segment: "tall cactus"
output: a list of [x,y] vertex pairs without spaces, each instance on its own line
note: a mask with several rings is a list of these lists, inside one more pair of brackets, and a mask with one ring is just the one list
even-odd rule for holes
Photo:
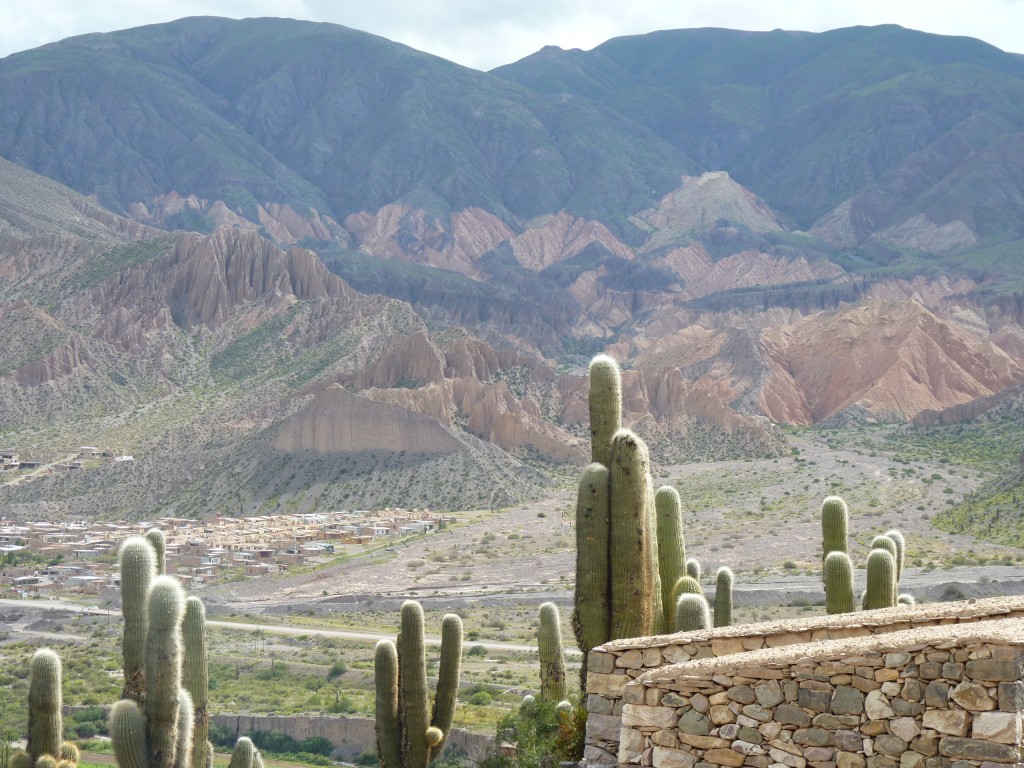
[[890,552],[883,549],[873,549],[868,556],[867,565],[867,584],[863,606],[865,610],[891,607],[895,605],[897,597],[895,576],[896,572],[895,560]]
[[607,467],[611,467],[612,438],[621,427],[622,409],[621,376],[619,367],[615,360],[606,355],[598,355],[592,359],[589,368],[589,405],[591,436],[591,460]]
[[823,559],[827,557],[830,552],[837,551],[848,553],[848,509],[844,500],[838,496],[829,496],[822,502],[821,516],[823,547]]
[[208,682],[209,684],[205,609],[202,602],[199,598],[192,596],[186,600],[182,631],[184,645],[183,686],[191,698],[193,727],[192,742],[188,768],[211,768],[209,761],[212,748],[208,741]]
[[560,615],[555,603],[547,602],[541,605],[539,610],[540,626],[538,637],[540,668],[540,694],[542,698],[553,703],[557,703],[567,698],[567,688],[565,659],[561,636]]
[[[141,656],[142,668],[131,673],[138,687],[126,687],[126,696],[112,707],[109,717],[109,730],[119,768],[192,768],[196,744],[194,737],[195,706],[189,692],[183,688],[183,631],[188,636],[189,678],[206,681],[205,625],[201,603],[195,598],[190,598],[187,618],[185,594],[175,578],[164,575],[154,577],[156,555],[150,542],[140,536],[125,541],[121,552],[122,608],[125,614],[125,646],[126,682],[129,677],[128,665]],[[244,743],[240,748],[239,765],[243,768],[261,768],[262,762],[257,752],[248,755]],[[205,717],[206,684],[195,683],[200,708]],[[200,740],[202,752],[200,768],[205,768],[208,760],[204,734]],[[143,584],[147,587],[144,600],[138,600]]]
[[30,663],[28,701],[28,730],[25,750],[11,755],[9,763],[10,768],[54,768],[60,763],[63,768],[73,768],[79,759],[78,750],[72,743],[63,743],[62,696],[62,666],[59,656],[50,648],[43,648],[36,651]]
[[823,567],[823,577],[825,585],[826,608],[828,615],[854,612],[855,608],[855,601],[853,575],[853,567],[847,553],[839,551],[832,551],[826,556]]
[[714,627],[730,626],[732,623],[734,574],[729,567],[720,567],[716,575],[716,587],[714,609]]
[[577,553],[574,609],[572,620],[577,646],[583,655],[585,668],[587,654],[591,649],[608,640],[610,635],[610,599],[609,566],[610,525],[609,514],[609,471],[603,464],[592,463],[585,469],[579,483],[576,513],[576,535]]
[[[657,575],[657,557],[650,483],[650,462],[646,444],[630,430],[621,429],[613,435],[610,474],[610,526],[611,640],[649,635],[655,628],[655,587]],[[657,596],[660,603],[660,588]]]
[[710,628],[712,623],[708,604],[703,595],[686,593],[680,596],[676,606],[674,631],[679,632],[693,631]]
[[659,488],[655,495],[655,506],[659,571],[662,593],[662,602],[665,615],[665,627],[671,627],[674,610],[672,599],[672,590],[679,578],[684,575],[685,561],[685,540],[682,528],[681,503],[679,495],[675,488],[666,485]]
[[457,694],[462,641],[462,621],[454,613],[445,616],[442,626],[441,659],[432,717],[428,712],[423,610],[416,601],[406,601],[401,608],[401,628],[396,645],[388,640],[379,641],[375,655],[376,721],[378,752],[383,768],[424,768],[441,753],[451,726]]

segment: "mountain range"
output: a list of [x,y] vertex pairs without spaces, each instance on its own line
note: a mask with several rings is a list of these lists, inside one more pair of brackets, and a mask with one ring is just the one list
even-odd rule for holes
[[0,491],[0,498],[20,515],[106,511],[111,515],[290,509],[379,504],[458,507],[504,503],[536,493],[584,456],[586,360],[605,350],[623,362],[627,420],[651,441],[660,462],[784,451],[779,425],[839,424],[849,420],[904,420],[1006,390],[1024,379],[1024,60],[973,39],[936,36],[888,25],[820,33],[677,30],[613,39],[588,52],[550,47],[486,74],[368,34],[337,26],[279,19],[193,19],[71,39],[0,59],[0,280],[0,312],[9,340],[0,356],[0,439],[14,447],[100,443],[130,446],[141,457],[129,478],[114,467]]

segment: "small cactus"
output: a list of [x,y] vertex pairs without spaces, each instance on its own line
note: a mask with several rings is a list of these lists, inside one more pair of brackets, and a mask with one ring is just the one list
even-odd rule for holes
[[916,605],[916,601],[914,597],[909,594],[904,593],[899,595],[897,601],[897,605],[912,607]]
[[716,575],[716,586],[714,610],[714,627],[721,627],[732,625],[733,591],[734,575],[730,568],[721,566]]
[[712,623],[708,604],[703,595],[687,593],[680,596],[676,605],[674,631],[679,632],[693,631],[710,628]]
[[694,558],[686,560],[685,567],[686,574],[698,582],[701,580],[701,566],[698,560]]
[[546,602],[540,606],[540,628],[538,637],[540,662],[540,694],[543,699],[553,702],[557,702],[566,698],[567,688],[565,660],[561,637],[560,618],[558,608],[554,603]]
[[847,554],[841,551],[832,551],[826,556],[823,567],[826,601],[826,610],[829,615],[854,612],[855,608],[855,600],[853,578],[853,566]]
[[896,564],[896,580],[898,584],[902,577],[906,553],[906,542],[904,536],[899,530],[892,529],[883,534],[894,542],[896,550],[895,558]]
[[29,690],[29,717],[26,750],[37,765],[43,756],[59,759],[62,751],[63,722],[62,717],[62,683],[61,676],[62,668],[60,659],[54,651],[44,647],[36,652],[31,660]]

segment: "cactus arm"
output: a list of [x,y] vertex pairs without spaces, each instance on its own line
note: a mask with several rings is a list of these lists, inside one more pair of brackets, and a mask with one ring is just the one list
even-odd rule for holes
[[685,558],[685,541],[682,529],[680,497],[676,489],[670,486],[661,486],[655,494],[656,525],[658,544],[659,570],[662,594],[662,602],[665,615],[664,627],[671,627],[674,607],[672,600],[672,590],[679,578],[684,575]]
[[727,567],[721,567],[716,574],[716,586],[714,610],[714,627],[730,626],[732,623],[733,593],[734,573]]
[[399,687],[398,658],[395,644],[389,640],[382,640],[377,643],[375,652],[376,724],[377,749],[382,768],[401,768],[401,736],[398,687]]
[[649,487],[649,456],[645,443],[631,431],[622,428],[613,436],[612,463],[610,470],[610,527],[611,639],[649,635],[655,625],[653,612],[656,563],[653,510],[649,508],[652,497]]
[[674,585],[671,594],[670,603],[672,608],[669,625],[675,632],[676,618],[676,614],[679,598],[685,594],[692,594],[703,595],[702,589],[699,583],[691,576],[680,576]]
[[414,601],[406,601],[401,607],[401,630],[398,641],[400,704],[404,711],[403,742],[403,765],[410,767],[426,767],[429,750],[426,740],[426,732],[429,725],[427,698],[426,664],[424,642],[424,619],[422,607]]
[[679,597],[676,608],[674,631],[679,632],[687,632],[711,628],[711,618],[708,604],[703,595],[686,593]]
[[864,609],[869,610],[881,608],[892,607],[896,602],[895,570],[895,560],[890,552],[883,549],[875,549],[870,552],[867,562],[867,587],[864,600]]
[[698,560],[694,558],[691,558],[685,561],[685,567],[686,575],[692,578],[699,583],[701,576],[701,566]]
[[823,560],[832,551],[848,552],[848,509],[844,500],[838,496],[830,496],[823,500],[821,511],[823,548]]
[[902,576],[906,554],[906,542],[904,536],[899,530],[891,529],[883,535],[892,540],[896,549],[896,580],[898,584]]
[[442,621],[440,657],[437,684],[431,719],[431,726],[439,730],[441,737],[437,743],[431,746],[430,759],[437,757],[443,750],[451,730],[458,694],[463,642],[463,625],[460,617],[455,614],[446,614]]
[[826,603],[826,610],[829,615],[854,612],[855,608],[855,600],[852,563],[844,551],[832,551],[826,556],[823,566],[823,575],[825,587]]
[[142,704],[145,696],[144,670],[145,666],[145,644],[147,633],[147,595],[155,570],[155,553],[148,541],[141,537],[131,537],[122,544],[120,552],[120,587],[124,628],[122,644],[125,682],[121,697]]
[[567,694],[564,650],[562,646],[559,611],[554,603],[546,602],[540,606],[540,628],[538,636],[540,668],[540,694],[542,698],[553,703],[563,700]]
[[591,430],[591,461],[610,467],[613,435],[621,428],[622,401],[620,369],[615,360],[606,355],[597,355],[591,362],[589,368],[589,407]]
[[146,725],[141,711],[134,701],[126,699],[115,703],[111,710],[109,718],[109,730],[118,768],[148,768],[146,737]]
[[609,471],[603,464],[592,463],[585,469],[579,482],[576,515],[577,560],[576,565],[575,609],[573,615],[573,626],[578,646],[585,657],[591,649],[607,641],[610,637],[609,534]]
[[37,651],[32,658],[30,668],[28,737],[25,751],[36,761],[45,754],[58,758],[61,754],[63,733],[62,709],[61,662],[55,651],[45,648]]
[[181,587],[173,577],[161,576],[152,581],[148,603],[148,624],[145,671],[146,691],[144,710],[147,727],[147,741],[149,752],[149,768],[172,768],[174,764],[178,721],[178,701],[181,684],[181,646],[180,627],[184,606],[184,596]]
[[145,537],[152,547],[155,555],[155,575],[164,575],[166,572],[166,541],[164,533],[160,529],[154,528],[148,531]]
[[186,601],[182,630],[184,648],[182,678],[183,686],[190,696],[192,704],[192,718],[193,726],[189,768],[207,768],[208,736],[208,652],[206,638],[205,607],[199,598],[190,595]]
[[194,730],[193,702],[187,690],[183,688],[179,690],[177,732],[177,742],[175,750],[174,768],[190,768],[192,757]]

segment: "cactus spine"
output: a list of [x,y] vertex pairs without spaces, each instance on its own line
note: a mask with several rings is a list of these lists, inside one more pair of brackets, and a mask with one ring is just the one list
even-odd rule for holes
[[711,628],[711,618],[708,604],[703,595],[687,593],[681,595],[676,606],[674,631],[679,632],[685,632]]
[[576,525],[577,558],[573,626],[577,644],[585,659],[590,650],[609,639],[610,627],[609,544],[609,471],[601,463],[592,463],[584,471],[578,486]]
[[714,627],[721,627],[732,625],[733,593],[734,574],[729,567],[720,567],[716,575],[716,586],[714,610]]
[[445,617],[442,627],[441,659],[432,722],[428,722],[428,711],[423,610],[416,601],[406,601],[401,608],[401,628],[396,645],[388,640],[379,641],[375,655],[376,721],[378,752],[383,768],[424,768],[440,754],[450,728],[457,693],[462,640],[462,621],[452,613]]
[[855,608],[855,602],[852,563],[845,552],[833,551],[826,556],[823,567],[826,601],[826,610],[829,615],[854,612]]
[[182,632],[184,644],[183,686],[191,698],[193,731],[188,768],[210,768],[208,762],[210,747],[208,740],[208,653],[206,639],[206,628],[205,609],[201,600],[193,596],[186,600]]
[[620,370],[615,360],[605,355],[598,355],[591,361],[589,369],[589,407],[591,430],[591,460],[607,467],[611,467],[612,438],[621,426],[622,403]]
[[661,486],[655,494],[655,505],[659,571],[662,593],[662,602],[665,615],[665,627],[671,627],[674,608],[672,596],[673,587],[680,577],[684,575],[685,553],[685,540],[682,529],[680,497],[676,489],[670,486]]
[[611,532],[610,555],[611,607],[611,639],[643,636],[652,632],[655,625],[655,589],[657,565],[656,539],[653,526],[652,494],[650,488],[649,456],[645,443],[631,431],[621,428],[612,438],[612,464],[610,468],[610,504]]
[[896,571],[895,561],[891,553],[883,549],[873,549],[868,556],[867,565],[867,586],[864,598],[864,609],[868,610],[891,607],[895,605],[897,595],[895,575]]
[[848,553],[848,510],[845,502],[840,496],[830,496],[823,500],[821,511],[823,547],[823,559],[827,557],[830,552],[837,551]]
[[120,551],[120,586],[124,627],[122,647],[125,681],[121,697],[142,705],[145,693],[144,668],[147,619],[147,603],[149,587],[155,572],[155,553],[149,542],[143,537],[131,537],[124,542]]
[[556,703],[567,698],[567,688],[564,652],[562,644],[559,611],[554,603],[546,602],[540,606],[539,654],[540,660],[540,694],[543,699]]

